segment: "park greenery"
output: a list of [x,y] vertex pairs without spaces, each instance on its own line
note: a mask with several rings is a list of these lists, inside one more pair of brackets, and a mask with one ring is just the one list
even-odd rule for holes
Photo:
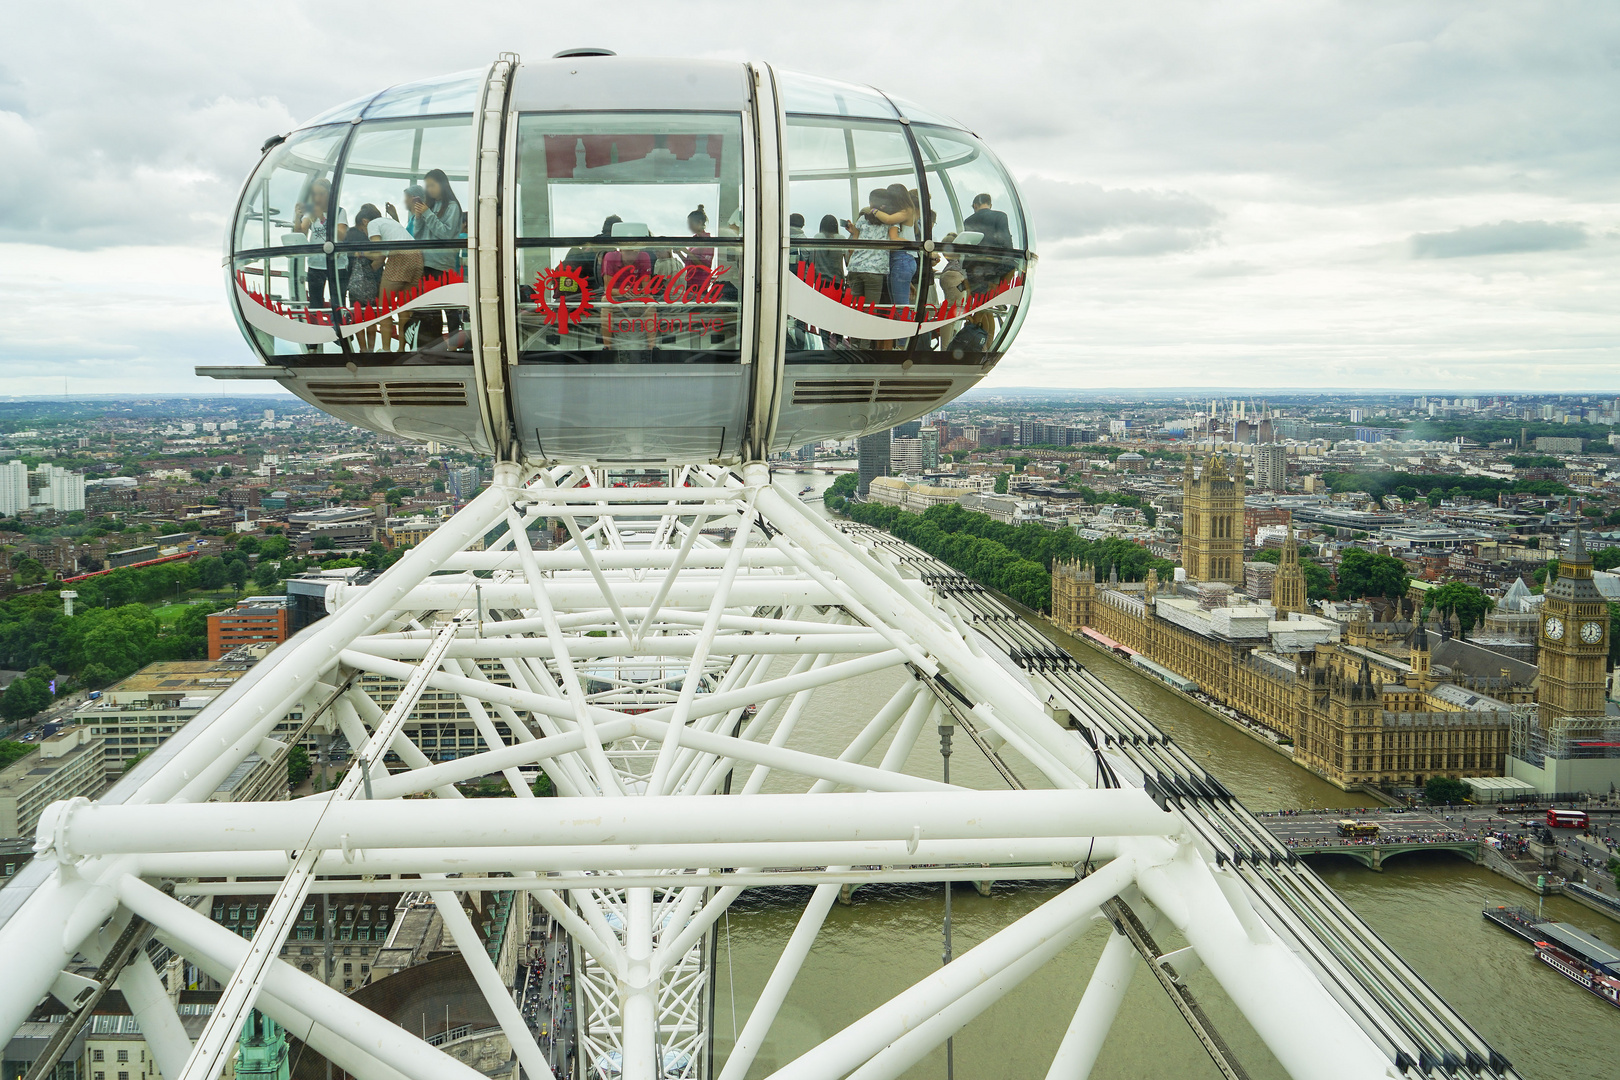
[[77,593],[74,616],[66,617],[58,583],[0,601],[0,667],[28,671],[0,694],[0,717],[13,722],[45,709],[52,701],[50,683],[55,678],[57,696],[80,688],[99,690],[156,661],[202,659],[207,655],[207,616],[239,598],[250,584],[265,593],[281,593],[285,577],[313,568],[361,567],[381,570],[401,557],[405,548],[389,550],[377,544],[358,556],[301,559],[293,555],[285,536],[243,537],[221,554],[139,568],[122,568],[70,584]]
[[1429,805],[1460,805],[1471,795],[1472,790],[1467,784],[1460,780],[1442,776],[1433,776],[1424,784],[1424,798]]
[[934,506],[919,515],[881,504],[847,501],[854,488],[853,476],[850,481],[840,492],[838,481],[823,496],[829,507],[863,523],[881,528],[935,556],[971,578],[1035,610],[1050,610],[1051,568],[1055,562],[1076,561],[1097,566],[1100,574],[1114,568],[1124,580],[1141,580],[1152,568],[1168,579],[1175,564],[1154,556],[1142,545],[1123,539],[1086,540],[1073,531],[1056,531],[1034,524],[1012,526],[955,505]]
[[1397,472],[1362,473],[1356,472],[1328,472],[1322,478],[1334,493],[1358,491],[1372,496],[1382,504],[1386,496],[1393,495],[1408,503],[1422,497],[1437,506],[1445,498],[1468,498],[1493,500],[1501,493],[1508,492],[1538,496],[1568,495],[1570,491],[1564,484],[1549,480],[1530,480],[1468,475],[1427,475]]
[[1361,599],[1372,597],[1394,599],[1403,596],[1409,589],[1411,578],[1403,562],[1393,556],[1374,553],[1361,548],[1349,548],[1342,553],[1338,573],[1338,591],[1341,599]]

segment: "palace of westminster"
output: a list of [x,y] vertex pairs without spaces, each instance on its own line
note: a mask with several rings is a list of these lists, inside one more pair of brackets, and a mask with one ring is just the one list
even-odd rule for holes
[[1144,582],[1120,583],[1113,572],[1100,581],[1096,567],[1065,564],[1053,568],[1052,617],[1061,628],[1131,652],[1222,706],[1292,742],[1295,761],[1344,789],[1420,787],[1428,777],[1519,777],[1546,791],[1600,790],[1592,765],[1611,769],[1620,762],[1557,762],[1547,755],[1548,733],[1581,729],[1581,718],[1604,717],[1609,613],[1578,531],[1539,607],[1535,664],[1404,621],[1372,619],[1367,605],[1339,605],[1333,618],[1311,612],[1291,527],[1266,601],[1239,593],[1244,584],[1244,475],[1213,454],[1196,473],[1190,456],[1183,477],[1182,566],[1174,583],[1163,583],[1152,570]]

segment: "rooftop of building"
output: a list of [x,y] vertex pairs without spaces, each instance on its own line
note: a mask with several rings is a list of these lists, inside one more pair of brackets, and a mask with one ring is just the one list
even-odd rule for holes
[[40,777],[51,773],[87,754],[101,754],[101,746],[99,738],[89,736],[87,727],[81,724],[64,728],[42,740],[38,746],[0,770],[0,795],[14,794],[33,785]]
[[99,722],[96,717],[105,712],[149,708],[161,703],[164,708],[197,711],[230,686],[268,651],[268,647],[261,652],[235,650],[218,660],[180,661],[162,661],[151,664],[104,690],[100,698],[80,706],[73,715],[82,722]]

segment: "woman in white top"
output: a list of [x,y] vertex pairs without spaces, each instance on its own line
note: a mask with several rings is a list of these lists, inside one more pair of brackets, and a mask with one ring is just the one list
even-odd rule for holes
[[[397,249],[371,255],[374,266],[381,265],[381,277],[378,292],[379,302],[386,306],[391,300],[395,301],[419,284],[424,274],[423,256],[420,250]],[[365,204],[357,218],[357,227],[364,221],[367,235],[370,241],[388,243],[410,243],[414,239],[404,225],[380,213],[373,204]],[[396,332],[396,319],[390,318],[380,323],[382,352],[389,352]],[[405,351],[404,332],[412,317],[410,312],[403,312],[396,318],[401,352]]]

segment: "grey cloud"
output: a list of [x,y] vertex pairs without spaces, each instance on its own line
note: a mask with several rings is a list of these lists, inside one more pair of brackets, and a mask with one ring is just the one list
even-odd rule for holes
[[1496,223],[1462,227],[1448,232],[1414,234],[1410,239],[1413,258],[1448,258],[1580,249],[1588,245],[1589,238],[1586,226],[1576,222],[1515,221],[1504,220]]
[[1197,250],[1211,246],[1217,242],[1219,236],[1211,229],[1187,229],[1161,226],[1150,228],[1128,229],[1093,239],[1073,239],[1061,242],[1049,253],[1062,257],[1094,258],[1099,257],[1150,257]]
[[1094,236],[1123,229],[1182,230],[1202,231],[1211,229],[1223,216],[1215,206],[1184,191],[1119,188],[1109,189],[1091,182],[1074,182],[1033,175],[1019,184],[1037,222],[1041,239],[1062,240]]

